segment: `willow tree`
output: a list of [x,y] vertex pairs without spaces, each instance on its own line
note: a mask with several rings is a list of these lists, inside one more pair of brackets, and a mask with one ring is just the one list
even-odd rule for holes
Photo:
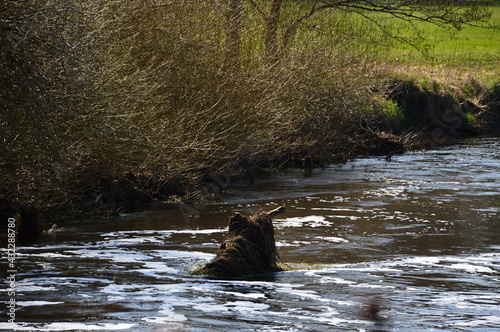
[[[492,14],[485,8],[480,6],[480,1],[446,0],[439,1],[417,0],[380,1],[372,0],[331,0],[327,1],[309,0],[271,0],[265,1],[243,0],[229,0],[228,13],[229,27],[227,35],[228,55],[235,59],[239,58],[236,52],[242,33],[236,30],[241,29],[242,6],[243,2],[249,4],[258,14],[264,22],[264,56],[267,61],[275,62],[287,52],[295,36],[298,29],[314,16],[324,11],[341,11],[356,14],[372,22],[384,33],[388,36],[402,42],[409,42],[409,40],[398,36],[391,30],[387,20],[379,20],[380,16],[371,14],[375,13],[384,14],[397,20],[411,24],[416,21],[427,22],[438,26],[459,29],[465,25],[476,26],[485,26],[487,20]],[[299,6],[306,9],[285,24],[282,19],[285,7]]]

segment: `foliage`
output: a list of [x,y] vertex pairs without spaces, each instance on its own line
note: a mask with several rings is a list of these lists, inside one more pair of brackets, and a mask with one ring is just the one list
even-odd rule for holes
[[404,118],[404,113],[394,100],[385,100],[380,102],[381,107],[383,112],[389,119],[393,118],[400,119]]

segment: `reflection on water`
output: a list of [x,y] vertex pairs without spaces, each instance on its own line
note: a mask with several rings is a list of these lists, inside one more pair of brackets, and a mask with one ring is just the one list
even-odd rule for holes
[[[176,206],[108,221],[90,221],[46,235],[36,245],[18,248],[17,301],[16,324],[0,323],[1,330],[48,331],[230,331],[234,330],[295,331],[497,331],[500,327],[500,236],[500,138],[482,138],[436,150],[395,156],[390,164],[379,158],[365,158],[345,165],[325,168],[306,178],[298,171],[276,174],[249,187],[233,189],[217,203]],[[282,259],[291,270],[268,275],[228,280],[189,275],[189,269],[212,258],[225,234],[229,212],[236,210],[249,213],[270,209],[279,205],[287,205],[287,212],[275,219],[277,244]],[[0,315],[7,318],[4,306]]]

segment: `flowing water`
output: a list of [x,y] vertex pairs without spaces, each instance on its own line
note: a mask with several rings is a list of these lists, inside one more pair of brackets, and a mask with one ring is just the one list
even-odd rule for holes
[[[0,330],[41,331],[388,331],[500,331],[500,138],[475,138],[435,150],[394,156],[391,163],[379,157],[362,158],[348,164],[319,169],[310,177],[304,177],[300,170],[272,175],[249,186],[231,189],[215,203],[166,205],[159,209],[109,220],[86,221],[46,234],[33,245],[17,247],[16,302],[15,323],[9,323],[5,305],[1,309]],[[224,237],[229,214],[234,211],[249,213],[272,209],[280,205],[287,206],[287,211],[274,219],[278,251],[290,270],[277,273],[230,280],[190,275],[190,269],[212,258]]]

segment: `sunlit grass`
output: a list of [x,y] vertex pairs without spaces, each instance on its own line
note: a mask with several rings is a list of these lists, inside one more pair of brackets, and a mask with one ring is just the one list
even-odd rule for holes
[[[420,22],[415,24],[420,34],[424,38],[417,48],[396,42],[390,49],[387,59],[392,63],[407,66],[427,67],[426,70],[441,68],[453,69],[459,71],[476,75],[489,84],[497,82],[500,78],[500,30],[466,26],[459,30],[442,28],[425,22]],[[491,6],[487,8],[493,13],[489,23],[500,27],[500,6]],[[411,37],[415,32],[409,28],[397,32],[404,37]]]
[[[373,22],[354,13],[348,13],[344,15],[340,12],[335,13],[327,11],[308,20],[306,24],[308,28],[314,26],[321,38],[321,44],[323,48],[341,47],[341,43],[330,45],[331,41],[339,39],[349,40],[348,49],[366,47],[371,50],[371,55],[378,54],[378,59],[374,60],[388,67],[389,71],[403,73],[418,79],[422,77],[434,77],[442,81],[468,80],[472,77],[476,78],[488,86],[492,86],[500,80],[500,30],[491,28],[464,26],[459,30],[449,27],[445,28],[426,22],[407,22],[396,19],[387,14],[377,13],[366,14]],[[492,5],[485,8],[493,14],[485,25],[500,27],[500,5]],[[311,34],[309,28],[297,33],[296,39],[301,47],[305,48],[310,44]],[[364,34],[350,36],[349,32],[353,28],[366,30]],[[385,32],[379,29],[377,25],[384,26]],[[351,24],[351,28],[342,28],[346,24]],[[286,12],[285,16],[297,13]],[[409,41],[405,44],[402,40]]]

